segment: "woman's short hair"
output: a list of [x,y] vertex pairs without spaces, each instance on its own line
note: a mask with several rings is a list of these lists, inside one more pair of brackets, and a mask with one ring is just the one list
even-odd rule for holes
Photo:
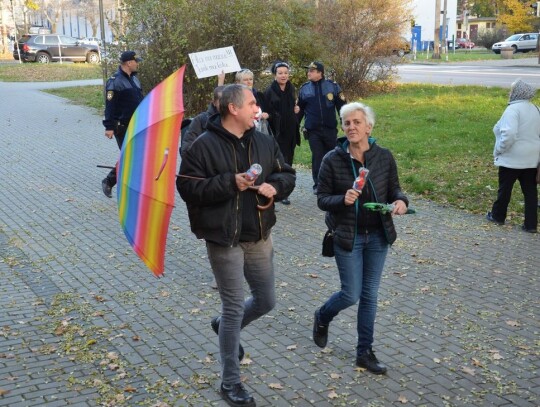
[[343,105],[340,111],[340,115],[342,122],[346,116],[356,111],[363,112],[366,119],[367,124],[369,124],[372,128],[375,124],[375,114],[370,107],[359,102],[354,102]]
[[222,119],[226,117],[230,114],[229,109],[229,104],[233,103],[232,104],[237,107],[241,107],[243,105],[245,97],[244,96],[244,89],[250,90],[249,88],[242,84],[231,84],[224,87],[220,98],[219,113]]
[[239,71],[238,71],[235,76],[235,82],[238,83],[242,81],[245,77],[249,77],[253,78],[254,76],[253,72],[251,70],[247,69],[243,69]]

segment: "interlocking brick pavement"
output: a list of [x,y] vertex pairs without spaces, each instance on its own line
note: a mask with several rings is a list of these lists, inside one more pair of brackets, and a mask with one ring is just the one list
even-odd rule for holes
[[[117,220],[116,200],[103,197],[100,183],[107,170],[95,168],[97,164],[113,165],[118,155],[115,143],[104,138],[99,114],[37,90],[53,84],[0,83],[0,156],[0,350],[0,406],[213,406],[224,405],[217,391],[220,382],[217,338],[210,327],[210,318],[220,312],[220,302],[213,285],[204,245],[191,235],[184,203],[179,198],[171,221],[164,278],[156,280],[130,249]],[[334,261],[319,256],[324,230],[323,213],[317,209],[308,171],[299,170],[297,187],[288,207],[278,204],[278,222],[273,232],[276,255],[277,307],[241,332],[248,363],[241,371],[259,406],[382,406],[399,405],[430,406],[538,406],[540,394],[539,288],[540,238],[510,226],[499,227],[486,223],[483,217],[448,208],[411,196],[417,214],[396,218],[399,237],[390,250],[380,291],[375,346],[378,357],[389,366],[388,375],[380,377],[355,369],[355,306],[341,313],[330,326],[329,346],[321,351],[311,340],[313,311],[340,285]]]

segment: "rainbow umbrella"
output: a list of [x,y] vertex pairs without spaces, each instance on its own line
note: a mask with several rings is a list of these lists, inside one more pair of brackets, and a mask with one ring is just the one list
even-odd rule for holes
[[183,78],[185,66],[183,66],[155,87],[142,101],[131,118],[121,150],[117,168],[118,187],[117,193],[120,223],[127,239],[137,254],[158,278],[163,274],[166,241],[171,214],[174,206],[175,187],[179,133],[184,111],[183,100]]

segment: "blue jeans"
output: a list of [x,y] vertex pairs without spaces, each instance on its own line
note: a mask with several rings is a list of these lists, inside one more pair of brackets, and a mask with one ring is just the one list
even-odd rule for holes
[[[240,340],[240,332],[246,325],[267,313],[275,307],[275,290],[273,260],[273,248],[271,236],[267,239],[252,243],[248,242],[232,247],[224,247],[210,242],[206,242],[208,255],[218,288],[222,303],[222,313],[219,328],[219,342],[222,370],[222,383],[228,385],[240,383],[240,369],[238,355]],[[251,297],[247,299],[244,298],[244,277],[250,287]]]
[[343,249],[334,242],[335,257],[341,280],[341,291],[334,293],[320,309],[319,314],[319,323],[328,325],[339,312],[359,302],[357,321],[358,340],[357,349],[358,354],[372,347],[374,332],[374,325],[377,307],[377,299],[379,286],[389,245],[382,231],[367,234],[363,233],[356,236],[353,248],[350,252]]

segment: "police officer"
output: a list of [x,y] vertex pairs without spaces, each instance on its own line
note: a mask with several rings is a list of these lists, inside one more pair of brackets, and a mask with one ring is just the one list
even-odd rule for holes
[[308,141],[312,154],[312,175],[314,183],[313,188],[314,193],[316,194],[318,173],[324,155],[329,151],[334,149],[336,145],[337,133],[337,123],[336,114],[346,102],[345,98],[339,85],[336,83],[324,77],[324,66],[321,62],[314,61],[310,65],[305,67],[308,71],[307,76],[309,80],[300,87],[296,111],[299,124],[305,116],[304,129],[304,134]]
[[[105,136],[110,139],[114,136],[117,142],[119,148],[121,148],[127,128],[132,115],[139,104],[143,99],[143,94],[140,82],[136,76],[138,69],[139,63],[143,60],[138,57],[134,51],[124,51],[120,57],[120,65],[118,69],[108,80],[106,86],[106,95],[105,118],[102,123],[105,127]],[[117,181],[116,176],[116,170],[114,167],[102,182],[103,193],[110,198],[112,197],[111,191]]]

